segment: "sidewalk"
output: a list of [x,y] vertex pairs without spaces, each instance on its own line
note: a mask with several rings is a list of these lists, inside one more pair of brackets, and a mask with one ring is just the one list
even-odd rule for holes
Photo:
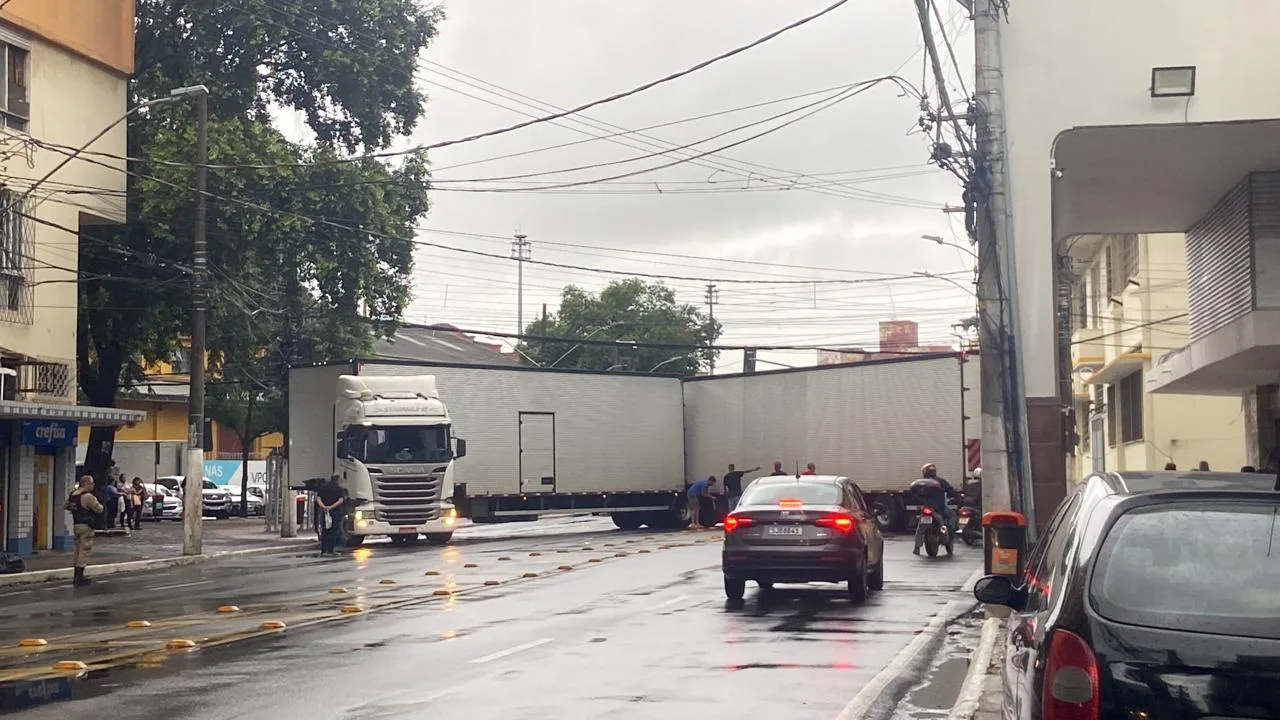
[[[203,525],[203,555],[183,558],[183,524],[174,521],[144,522],[141,529],[126,535],[97,536],[89,564],[89,573],[104,566],[117,566],[121,569],[142,570],[196,562],[212,557],[234,553],[257,553],[288,549],[292,547],[305,548],[315,544],[315,538],[305,533],[296,538],[281,538],[278,532],[267,533],[262,519],[231,519],[227,520],[204,520]],[[72,553],[44,550],[26,559],[28,572],[13,574],[0,574],[0,585],[28,582],[37,582],[71,576]]]
[[985,622],[980,640],[973,653],[973,663],[966,677],[958,699],[949,716],[950,720],[997,720],[1001,719],[1002,691],[1002,670],[1004,658],[1004,619],[989,617]]

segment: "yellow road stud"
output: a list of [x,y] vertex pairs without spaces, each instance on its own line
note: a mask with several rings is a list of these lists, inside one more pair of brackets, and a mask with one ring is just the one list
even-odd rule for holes
[[534,578],[538,576],[538,574],[534,572],[527,572],[522,575],[523,578]]
[[486,586],[497,586],[501,584],[500,581],[494,580],[486,580],[483,584]]
[[228,614],[240,612],[240,608],[238,606],[230,605],[224,605],[217,608],[217,613]]
[[126,627],[132,629],[142,629],[151,627],[151,622],[144,620],[132,620],[127,623]]
[[286,624],[284,622],[276,620],[272,620],[261,623],[260,629],[265,630],[281,630],[286,628]]
[[87,665],[81,661],[71,660],[63,660],[57,662],[53,665],[53,669],[59,671],[83,671],[87,669]]
[[26,638],[19,641],[18,646],[28,648],[43,647],[48,645],[48,640],[41,638]]
[[170,640],[166,644],[166,648],[171,650],[188,649],[196,647],[196,643],[189,639],[179,639],[175,638]]

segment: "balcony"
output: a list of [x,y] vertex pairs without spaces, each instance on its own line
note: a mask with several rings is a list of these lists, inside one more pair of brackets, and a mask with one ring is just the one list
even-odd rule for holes
[[1106,352],[1105,345],[1102,341],[1103,330],[1099,328],[1081,328],[1073,332],[1071,339],[1071,360],[1073,372],[1095,371],[1103,366],[1106,362]]

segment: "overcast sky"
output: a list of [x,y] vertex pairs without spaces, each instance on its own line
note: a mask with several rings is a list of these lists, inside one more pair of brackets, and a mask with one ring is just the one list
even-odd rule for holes
[[[697,161],[606,183],[561,190],[493,193],[460,192],[467,187],[530,189],[540,184],[593,180],[673,162],[679,155],[655,155],[640,161],[502,182],[449,182],[553,171],[644,156],[666,146],[632,136],[592,141],[591,136],[658,125],[898,73],[919,87],[925,54],[912,3],[854,0],[833,13],[736,57],[651,90],[585,113],[595,124],[563,121],[438,151],[431,157],[437,184],[422,240],[509,256],[511,235],[520,230],[531,242],[533,260],[614,270],[719,279],[717,317],[725,324],[724,344],[876,345],[878,319],[918,319],[923,342],[952,342],[950,324],[971,313],[972,299],[952,284],[934,279],[859,284],[743,284],[729,281],[868,279],[877,273],[954,272],[973,268],[970,255],[920,239],[923,234],[962,239],[961,218],[938,210],[961,202],[955,178],[927,164],[928,141],[916,128],[919,102],[885,83],[772,134]],[[538,102],[570,107],[634,87],[742,45],[828,5],[830,0],[455,0],[420,73],[430,97],[427,117],[412,139],[415,144],[450,139],[518,122],[548,109]],[[414,303],[406,319],[507,332],[516,331],[516,263],[431,248],[418,253]],[[529,263],[524,270],[525,322],[547,305],[553,313],[562,286],[572,283],[594,290],[621,276]],[[820,100],[817,95],[645,132],[651,138],[681,146]],[[971,86],[972,28],[957,3],[941,2],[947,30]],[[795,117],[799,112],[695,146],[700,151],[728,144]],[[703,304],[704,280],[666,280],[684,302]],[[814,352],[774,352],[760,357],[792,365],[813,363]],[[718,367],[731,372],[741,368],[740,352],[722,355]],[[504,159],[493,158],[568,143],[577,144]],[[952,95],[963,96],[953,71]],[[793,181],[800,189],[774,190]]]

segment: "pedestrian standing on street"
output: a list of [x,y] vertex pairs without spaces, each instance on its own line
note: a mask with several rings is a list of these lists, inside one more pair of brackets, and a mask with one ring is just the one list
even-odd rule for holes
[[148,493],[140,477],[134,477],[132,481],[129,497],[131,515],[130,513],[131,525],[134,530],[140,529],[143,508],[147,500]]
[[800,475],[816,475],[816,464],[811,462],[806,465],[806,469]]
[[788,474],[783,470],[781,461],[775,461],[773,464],[773,471],[771,472],[771,476],[782,476]]
[[701,516],[702,498],[710,498],[711,490],[717,482],[716,476],[710,476],[705,480],[700,480],[693,483],[687,491],[687,499],[691,515],[691,527],[697,528],[702,527]]
[[83,586],[90,583],[85,574],[87,563],[93,548],[94,532],[102,523],[104,507],[94,494],[94,478],[89,475],[82,475],[78,486],[70,495],[65,507],[72,514],[74,543],[73,565],[74,569],[73,586]]
[[728,508],[730,511],[735,508],[739,499],[743,492],[742,481],[745,474],[759,471],[762,468],[758,467],[743,471],[736,470],[734,464],[729,464],[728,469],[723,478]]
[[317,511],[321,516],[322,527],[321,538],[321,556],[334,556],[343,517],[342,507],[344,503],[343,491],[339,483],[339,476],[335,474],[322,486],[317,493],[315,501]]
[[105,489],[106,503],[105,507],[106,511],[105,529],[113,529],[116,525],[116,520],[119,513],[119,491],[115,478],[109,478],[106,483]]

